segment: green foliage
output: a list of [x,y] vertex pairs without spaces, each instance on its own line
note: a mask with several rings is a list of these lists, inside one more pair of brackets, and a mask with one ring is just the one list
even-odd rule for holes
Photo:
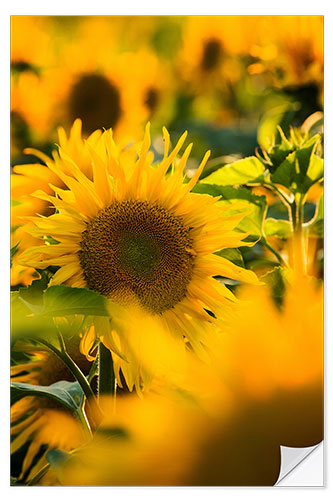
[[239,249],[235,248],[226,248],[216,252],[215,253],[215,254],[225,258],[227,259],[236,265],[240,267],[245,267],[243,258],[242,254]]
[[246,184],[254,184],[263,183],[265,179],[264,178],[265,166],[256,156],[251,156],[246,158],[224,166],[205,178],[205,183],[221,186],[230,186]]
[[245,212],[249,212],[242,220],[237,227],[239,231],[249,233],[253,237],[257,239],[261,237],[262,233],[262,227],[267,208],[267,201],[265,196],[260,196],[253,194],[250,190],[245,187],[241,187],[235,188],[227,186],[221,186],[210,184],[205,184],[201,183],[194,187],[193,192],[209,194],[212,196],[221,196],[221,204],[231,204],[236,201],[241,201],[243,205],[242,210],[231,207],[230,213]]
[[86,316],[108,316],[107,299],[103,296],[89,289],[68,287],[61,285],[57,285],[48,288],[44,294],[43,307],[40,312],[43,316],[55,317],[59,317],[77,314],[82,314]]
[[65,407],[75,414],[78,414],[81,410],[84,399],[84,394],[80,385],[78,382],[59,381],[49,386],[38,386],[25,383],[11,382],[11,404],[15,403],[26,396],[45,397],[51,398]]
[[25,337],[32,338],[44,337],[51,339],[56,337],[58,333],[57,329],[52,318],[47,318],[34,314],[32,308],[37,307],[37,311],[40,306],[35,306],[26,302],[20,295],[20,291],[11,292],[11,331],[12,341]]
[[280,219],[267,218],[265,221],[264,226],[264,232],[267,237],[272,236],[276,236],[280,238],[287,238],[291,236],[291,226],[290,222],[286,220]]
[[[109,316],[107,305],[107,299],[95,292],[87,289],[66,287],[62,285],[50,287],[43,291],[47,284],[47,277],[44,277],[40,280],[36,280],[29,288],[21,288],[19,291],[11,292],[12,339],[15,340],[21,337],[37,338],[40,337],[51,340],[57,337],[59,331],[68,330],[72,328],[76,331],[82,324],[83,318],[70,318],[78,314],[85,318],[89,316]],[[66,324],[58,322],[63,318],[67,318]],[[53,321],[57,318],[57,322]]]
[[324,204],[323,195],[322,195],[319,201],[314,218],[312,219],[308,225],[309,232],[310,236],[312,236],[322,238],[324,235]]
[[261,277],[262,281],[269,285],[271,289],[271,295],[275,303],[279,310],[281,310],[283,306],[284,294],[286,289],[286,285],[284,276],[284,272],[282,267],[276,267],[265,275]]
[[320,140],[320,136],[316,135],[307,141],[298,149],[289,154],[284,161],[280,164],[272,175],[271,180],[273,183],[280,184],[288,188],[293,193],[299,192],[305,194],[313,184],[319,181],[323,175],[323,159],[314,154]]
[[10,265],[12,268],[12,259],[17,252],[20,244],[20,240],[17,244],[12,247],[11,246],[10,253]]

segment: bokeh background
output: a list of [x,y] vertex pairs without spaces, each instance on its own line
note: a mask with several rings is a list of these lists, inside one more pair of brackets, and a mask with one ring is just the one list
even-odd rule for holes
[[128,141],[141,137],[142,126],[150,119],[155,137],[154,146],[158,154],[160,147],[161,126],[165,124],[174,136],[187,128],[195,141],[194,156],[199,156],[208,148],[213,150],[212,158],[205,174],[214,167],[214,158],[223,156],[222,160],[230,161],[229,155],[252,155],[257,144],[263,145],[278,123],[287,129],[290,124],[298,126],[311,114],[323,108],[323,18],[319,16],[124,16],[64,17],[12,16],[11,21],[11,88],[12,164],[26,162],[22,155],[23,147],[34,146],[48,152],[57,140],[56,127],[61,125],[68,129],[76,118],[82,118],[84,134],[88,134],[97,128],[112,127],[118,140]]
[[[147,121],[151,121],[152,145],[157,162],[163,152],[162,126],[167,126],[173,143],[186,129],[189,133],[188,142],[195,142],[186,173],[191,176],[208,148],[212,151],[210,159],[201,175],[201,180],[220,167],[267,147],[277,133],[278,124],[288,136],[290,126],[299,127],[311,116],[308,127],[322,126],[323,92],[323,16],[33,16],[11,16],[11,165],[32,164],[41,161],[33,155],[24,153],[24,148],[33,147],[49,155],[59,142],[57,129],[61,124],[68,134],[75,118],[81,118],[84,138],[98,128],[113,128],[116,141],[121,147],[141,139],[143,128]],[[241,250],[246,267],[263,271],[277,264],[273,255],[258,242],[255,246]],[[266,194],[268,205],[267,217],[288,220],[287,208],[262,188],[251,188],[258,195]],[[305,223],[313,217],[323,188],[322,183],[311,188],[305,206]],[[26,180],[16,175],[12,187],[12,200],[30,194]],[[315,274],[321,276],[323,265],[322,244],[316,238],[314,245],[317,256]],[[285,242],[273,236],[268,241],[280,251]],[[13,285],[30,282],[14,273]],[[12,220],[15,229],[19,223],[13,207]],[[13,246],[19,241],[19,232],[14,231]],[[25,173],[16,166],[15,173]],[[30,192],[37,189],[33,181]]]

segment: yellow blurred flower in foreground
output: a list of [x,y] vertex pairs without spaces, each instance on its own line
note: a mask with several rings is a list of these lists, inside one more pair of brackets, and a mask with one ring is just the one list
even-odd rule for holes
[[[104,320],[96,321],[94,334],[102,338],[104,343],[118,355],[116,366],[117,373],[121,368],[130,389],[140,386],[137,350],[136,346],[155,336],[145,336],[144,321],[146,316],[150,331],[164,332],[170,343],[181,342],[184,335],[198,354],[214,335],[214,323],[218,323],[235,300],[233,294],[213,277],[218,275],[257,284],[256,274],[233,264],[226,259],[213,254],[216,250],[248,244],[242,241],[246,235],[233,230],[245,214],[226,215],[228,208],[217,205],[217,200],[208,195],[198,195],[190,192],[197,181],[209,155],[205,156],[189,183],[183,183],[183,171],[192,147],[188,146],[180,159],[174,161],[186,138],[186,133],[182,135],[174,149],[169,153],[170,140],[168,132],[163,128],[165,146],[164,157],[160,164],[153,166],[153,154],[150,150],[150,133],[147,125],[142,144],[120,152],[113,140],[112,130],[105,131],[96,146],[88,148],[93,175],[92,179],[84,173],[78,164],[61,147],[56,163],[45,160],[49,169],[62,180],[67,190],[52,186],[57,196],[52,196],[42,191],[35,192],[35,196],[49,202],[58,212],[46,218],[35,217],[31,219],[36,226],[28,229],[32,235],[38,237],[50,236],[59,243],[31,248],[21,255],[18,263],[39,268],[46,268],[51,265],[60,266],[50,285],[63,284],[76,287],[87,287],[111,299],[110,308],[113,321]],[[141,375],[148,383],[152,374],[143,368]],[[131,313],[143,326],[136,330],[136,321],[128,318]],[[86,353],[90,343],[85,341]],[[158,357],[159,350],[157,345],[155,351]],[[94,344],[91,335],[90,347]],[[214,318],[207,310],[214,312]]]
[[314,278],[289,272],[287,286],[280,311],[273,300],[268,287],[243,287],[238,297],[237,311],[226,325],[222,338],[217,364],[224,373],[223,378],[233,391],[243,394],[244,398],[265,402],[274,408],[269,418],[275,422],[277,435],[285,446],[309,446],[322,440],[323,424],[323,290],[321,281]]
[[322,440],[323,417],[322,400],[322,288],[318,282],[308,277],[290,276],[281,311],[270,296],[270,287],[243,287],[234,317],[230,316],[215,344],[211,364],[202,363],[189,352],[186,356],[186,368],[182,379],[174,383],[172,373],[169,378],[156,380],[142,400],[132,396],[116,400],[116,404],[111,400],[101,401],[106,415],[94,438],[56,468],[57,477],[61,484],[75,486],[99,485],[200,486],[262,486],[275,484],[280,472],[280,445],[301,447],[314,445]]

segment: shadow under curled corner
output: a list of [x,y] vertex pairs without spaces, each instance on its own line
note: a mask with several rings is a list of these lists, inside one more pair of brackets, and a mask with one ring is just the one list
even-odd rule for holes
[[322,442],[313,446],[302,448],[298,448],[281,446],[281,463],[280,474],[275,486],[312,486],[317,487],[324,486],[324,445],[322,440]]

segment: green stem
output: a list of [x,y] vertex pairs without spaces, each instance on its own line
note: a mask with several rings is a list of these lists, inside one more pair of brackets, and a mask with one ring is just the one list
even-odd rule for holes
[[295,200],[291,205],[291,221],[293,229],[294,232],[297,233],[302,232],[303,222],[303,198],[301,195],[297,194],[295,196]]
[[300,193],[296,193],[294,202],[290,206],[290,212],[289,216],[292,224],[293,234],[293,266],[295,270],[304,274],[306,271],[307,264],[306,263],[306,237],[303,224],[303,216],[304,196]]
[[100,395],[104,394],[115,395],[116,388],[116,384],[112,356],[110,351],[102,342],[99,344],[98,363],[99,361],[98,378],[98,394]]
[[264,236],[262,236],[261,241],[266,248],[267,248],[275,255],[277,259],[280,264],[286,267],[288,267],[287,263],[285,261],[277,250],[271,245],[268,242]]
[[72,359],[67,352],[62,336],[59,333],[59,339],[61,350],[57,349],[55,346],[48,342],[44,339],[39,338],[38,340],[45,345],[57,355],[64,363],[69,369],[76,379],[80,385],[93,412],[93,415],[97,418],[98,422],[102,417],[102,414],[98,406],[97,400],[88,381],[83,373],[80,369]]
[[84,374],[68,354],[66,348],[65,350],[63,339],[59,334],[59,339],[61,346],[61,350],[57,349],[55,346],[43,339],[37,339],[55,353],[66,365],[79,383],[84,393],[87,398],[92,400],[96,399],[94,394]]
[[92,433],[90,425],[86,415],[83,408],[81,408],[79,412],[78,410],[75,415],[81,424],[82,427],[86,438],[89,439],[92,437]]
[[50,462],[43,467],[43,468],[39,470],[35,476],[25,485],[28,486],[32,486],[36,484],[44,475],[49,469],[50,467]]
[[284,193],[273,184],[269,183],[264,183],[263,186],[271,190],[272,191],[276,192],[276,193],[284,204],[289,207],[292,201],[292,200],[288,198],[286,194]]

